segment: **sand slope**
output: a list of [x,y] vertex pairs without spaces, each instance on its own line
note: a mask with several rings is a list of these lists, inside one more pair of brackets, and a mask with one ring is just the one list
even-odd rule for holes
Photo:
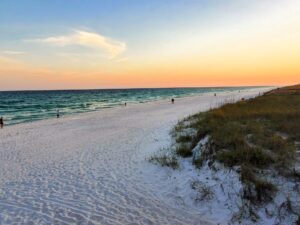
[[[216,98],[212,94],[176,99],[174,106],[168,101],[159,101],[103,110],[98,112],[88,113],[57,119],[53,119],[6,127],[0,131],[0,224],[17,223],[52,224],[181,224],[215,224],[208,220],[206,215],[202,215],[193,207],[182,205],[170,204],[168,194],[160,195],[160,187],[164,186],[165,169],[153,170],[154,165],[147,162],[146,158],[170,141],[169,132],[179,119],[201,110],[206,110],[217,105],[225,100],[229,100],[255,96],[261,91],[265,91],[269,88],[263,88],[236,92],[220,93]],[[152,184],[148,181],[154,180],[158,183]],[[151,171],[158,171],[155,175]]]

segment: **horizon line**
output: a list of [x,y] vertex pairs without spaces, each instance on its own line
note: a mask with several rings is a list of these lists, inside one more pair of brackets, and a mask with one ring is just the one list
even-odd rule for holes
[[16,90],[18,89],[6,90],[0,90],[0,92],[17,92],[36,91],[82,91],[103,90],[130,90],[149,89],[173,89],[195,88],[225,88],[244,87],[279,87],[292,86],[290,85],[245,85],[237,86],[239,85],[234,85],[232,86],[184,86],[164,87],[142,87],[122,88],[90,88],[74,89],[70,88],[64,89],[22,89]]

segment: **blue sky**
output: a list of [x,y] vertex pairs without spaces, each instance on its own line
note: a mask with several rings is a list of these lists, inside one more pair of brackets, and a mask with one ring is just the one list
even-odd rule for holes
[[[239,4],[225,3],[225,1],[205,0],[207,1],[183,0],[179,1],[165,0],[131,0],[127,1],[121,0],[91,0],[87,1],[79,0],[53,0],[49,1],[41,0],[27,0],[23,1],[17,0],[0,0],[0,26],[3,32],[2,39],[7,38],[13,39],[17,36],[29,37],[36,35],[59,33],[63,30],[73,28],[87,28],[101,31],[107,35],[132,38],[147,34],[154,35],[160,31],[171,29],[177,29],[191,26],[195,26],[195,21],[197,21],[197,26],[200,30],[201,24],[205,24],[220,22],[220,12],[226,17],[238,12],[231,9],[240,7],[245,7],[245,4],[237,3]],[[237,2],[247,2],[245,1],[234,1]]]
[[[33,52],[37,46],[31,46],[24,44],[24,40],[63,34],[70,32],[74,29],[84,30],[94,32],[98,32],[104,35],[125,41],[130,47],[128,51],[143,51],[142,48],[152,48],[147,44],[155,42],[158,45],[163,42],[189,32],[205,30],[215,26],[219,26],[226,23],[234,15],[252,6],[246,1],[231,1],[230,3],[219,0],[182,0],[178,1],[170,0],[131,0],[127,1],[121,0],[91,0],[87,1],[79,0],[53,0],[49,1],[41,0],[28,0],[24,1],[16,0],[0,0],[0,25],[1,39],[0,47],[5,48],[5,47],[27,51],[29,47]],[[41,51],[38,47],[35,51]]]

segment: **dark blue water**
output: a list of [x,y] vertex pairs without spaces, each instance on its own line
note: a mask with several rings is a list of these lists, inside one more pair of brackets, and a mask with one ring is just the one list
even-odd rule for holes
[[209,92],[231,91],[247,89],[252,87],[228,87],[224,88],[172,88],[150,89],[146,89],[94,90],[72,90],[50,91],[18,91],[0,92],[0,117],[4,117],[5,124],[9,125],[14,124],[28,122],[55,117],[57,108],[62,116],[77,113],[88,112],[98,110],[105,108],[120,106],[127,102],[127,104],[144,102],[168,98],[174,98],[201,94]]

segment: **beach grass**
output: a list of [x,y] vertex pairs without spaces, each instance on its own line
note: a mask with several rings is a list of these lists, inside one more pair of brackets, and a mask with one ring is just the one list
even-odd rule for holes
[[162,152],[153,155],[149,157],[148,161],[152,163],[157,164],[163,167],[169,167],[175,170],[179,168],[179,164],[177,159],[175,155],[164,153],[164,150],[160,151]]
[[[274,169],[281,174],[285,174],[287,170],[292,170],[295,157],[295,142],[300,140],[300,85],[287,87],[276,89],[255,98],[234,103],[228,103],[218,108],[196,114],[189,117],[182,121],[173,129],[173,133],[179,146],[176,151],[179,156],[186,157],[192,156],[192,151],[195,147],[204,137],[209,136],[209,143],[205,152],[203,152],[199,158],[194,158],[194,164],[199,169],[203,163],[207,161],[213,162],[217,161],[230,168],[235,167],[239,167],[241,172],[241,180],[245,186],[244,191],[249,187],[254,187],[255,192],[249,190],[244,193],[245,197],[255,203],[259,202],[272,200],[272,196],[276,191],[276,187],[270,182],[257,176],[255,171],[259,169]],[[196,131],[192,134],[183,136],[184,129],[193,129]]]
[[185,158],[188,157],[192,156],[192,150],[190,146],[186,144],[180,144],[176,149],[176,151],[177,155],[178,155]]

